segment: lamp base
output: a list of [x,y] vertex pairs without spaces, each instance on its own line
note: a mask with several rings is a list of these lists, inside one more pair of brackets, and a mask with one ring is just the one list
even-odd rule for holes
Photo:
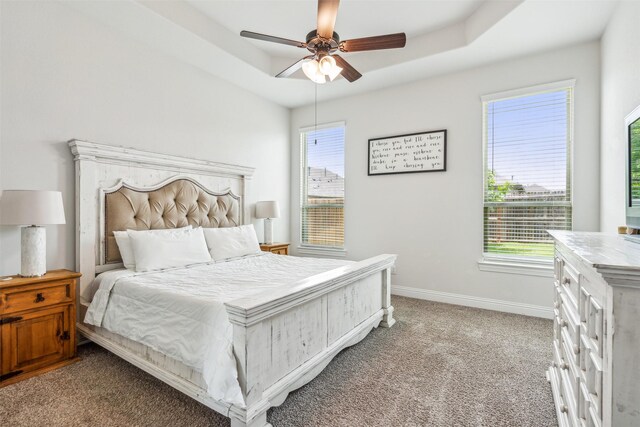
[[23,277],[37,277],[46,274],[46,231],[45,227],[39,226],[29,226],[21,228],[21,271],[20,275]]
[[264,243],[267,244],[272,244],[273,242],[273,220],[270,218],[265,218],[264,221]]

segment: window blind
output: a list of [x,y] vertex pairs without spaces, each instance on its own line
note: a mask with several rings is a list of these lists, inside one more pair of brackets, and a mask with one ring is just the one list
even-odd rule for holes
[[334,124],[304,129],[300,131],[301,146],[301,244],[307,246],[314,246],[340,248],[344,247],[344,148],[345,128],[343,124]]
[[629,185],[629,207],[640,207],[640,119],[638,119],[628,125],[629,139],[629,174],[628,179],[630,180]]
[[484,254],[526,257],[553,257],[553,242],[546,230],[570,230],[572,226],[571,178],[572,104],[573,86],[484,102],[484,193]]

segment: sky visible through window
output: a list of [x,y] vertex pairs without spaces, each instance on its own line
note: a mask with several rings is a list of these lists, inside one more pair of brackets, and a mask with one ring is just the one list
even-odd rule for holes
[[567,145],[569,92],[565,90],[557,91],[491,102],[487,107],[487,169],[493,170],[498,184],[507,181],[525,186],[537,185],[555,191],[567,189]]
[[339,175],[344,178],[344,141],[345,129],[342,125],[338,127],[326,128],[307,132],[307,166],[314,168],[324,168]]

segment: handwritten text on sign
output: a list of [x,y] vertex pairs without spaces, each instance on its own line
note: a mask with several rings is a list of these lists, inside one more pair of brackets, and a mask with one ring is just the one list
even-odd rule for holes
[[435,171],[445,171],[446,143],[446,130],[437,131],[369,140],[369,175],[396,173]]

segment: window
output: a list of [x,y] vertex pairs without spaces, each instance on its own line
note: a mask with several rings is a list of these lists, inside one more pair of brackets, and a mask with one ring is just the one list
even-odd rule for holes
[[484,257],[513,257],[543,260],[553,257],[553,242],[546,230],[572,230],[571,172],[572,116],[573,80],[522,90],[483,97],[484,177]]
[[331,249],[342,249],[344,245],[344,152],[345,127],[343,123],[334,123],[332,124],[302,129],[300,133],[301,147],[301,246],[320,247]]

